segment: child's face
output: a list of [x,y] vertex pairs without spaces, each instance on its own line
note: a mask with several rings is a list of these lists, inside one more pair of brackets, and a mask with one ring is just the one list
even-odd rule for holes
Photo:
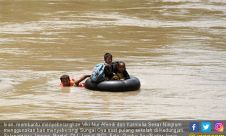
[[64,78],[60,80],[62,81],[61,82],[63,86],[70,86],[70,79],[68,78]]
[[120,73],[123,73],[121,72],[125,71],[125,65],[121,63],[119,64],[118,64],[117,68]]
[[112,56],[108,56],[105,60],[105,63],[110,64],[112,63]]

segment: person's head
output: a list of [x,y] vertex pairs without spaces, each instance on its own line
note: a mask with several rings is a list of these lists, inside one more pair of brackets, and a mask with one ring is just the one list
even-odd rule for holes
[[105,63],[110,64],[112,63],[112,54],[110,53],[105,53],[104,55],[104,59]]
[[107,64],[106,66],[105,64],[104,71],[105,75],[110,75],[111,73],[111,65]]
[[63,75],[60,77],[61,83],[63,86],[70,86],[70,77],[67,75]]
[[117,61],[117,68],[118,72],[122,73],[122,72],[126,70],[126,67],[124,62],[123,61],[119,61],[118,63]]

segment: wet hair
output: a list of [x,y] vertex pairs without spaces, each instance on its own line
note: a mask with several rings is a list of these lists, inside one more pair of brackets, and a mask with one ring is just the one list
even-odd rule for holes
[[116,69],[117,73],[119,70],[119,66],[122,65],[124,66],[124,70],[126,70],[126,67],[125,62],[121,61],[117,61],[116,65]]
[[126,63],[122,61],[118,61],[117,64],[118,67],[121,63],[122,65],[123,63],[124,67],[126,67],[125,64]]
[[108,74],[106,75],[110,74],[111,70],[111,66],[109,64],[105,66],[104,69],[105,74]]
[[105,80],[109,80],[112,79],[113,75],[113,73],[111,69],[111,65],[107,64],[109,65],[105,65],[104,72],[105,76]]
[[112,57],[112,54],[110,53],[105,53],[104,55],[104,59],[105,61],[108,57]]
[[70,79],[69,75],[62,75],[60,78],[60,80],[65,79]]

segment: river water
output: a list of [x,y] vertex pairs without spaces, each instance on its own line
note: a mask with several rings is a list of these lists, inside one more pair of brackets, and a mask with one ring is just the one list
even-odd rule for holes
[[[226,0],[220,0],[113,0],[17,0],[0,0],[0,115],[1,119],[102,119],[158,119],[162,120],[169,119],[226,119],[226,36]],[[141,82],[141,87],[139,91],[118,93],[91,91],[84,88],[59,88],[60,81],[59,77],[64,73],[76,78],[86,74],[90,74],[95,64],[103,61],[104,52],[111,52],[114,60],[122,60],[126,62],[127,70],[130,74],[139,78]]]

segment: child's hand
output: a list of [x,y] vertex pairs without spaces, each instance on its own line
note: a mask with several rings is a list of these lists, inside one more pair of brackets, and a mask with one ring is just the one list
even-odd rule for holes
[[119,77],[115,75],[115,76],[112,77],[113,80],[119,80]]

